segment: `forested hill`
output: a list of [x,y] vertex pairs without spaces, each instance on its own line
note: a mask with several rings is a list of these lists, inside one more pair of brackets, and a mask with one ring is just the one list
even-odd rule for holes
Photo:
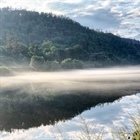
[[44,63],[47,61],[52,61],[56,60],[59,63],[66,59],[70,62],[70,61],[75,60],[80,60],[84,62],[91,62],[97,65],[104,66],[108,65],[129,64],[140,64],[140,42],[135,40],[127,39],[116,36],[110,33],[104,33],[100,31],[91,30],[87,27],[83,27],[78,23],[66,17],[62,16],[57,16],[51,13],[40,13],[31,11],[21,10],[13,10],[9,8],[0,9],[0,55],[1,59],[5,64],[6,59],[11,59],[16,62],[17,61],[21,62],[22,61],[31,61],[31,57],[33,60],[35,59]]

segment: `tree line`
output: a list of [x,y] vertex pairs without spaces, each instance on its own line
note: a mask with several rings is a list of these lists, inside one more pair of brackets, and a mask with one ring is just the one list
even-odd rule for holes
[[10,61],[17,63],[21,63],[28,62],[28,64],[36,69],[47,69],[66,68],[82,68],[84,63],[92,63],[94,67],[100,67],[116,65],[139,64],[140,62],[140,42],[135,40],[123,38],[114,35],[110,33],[106,33],[85,27],[82,26],[78,23],[66,17],[62,16],[58,16],[54,14],[50,13],[40,13],[32,11],[20,10],[16,10],[9,8],[1,8],[0,13],[1,17],[0,18],[1,23],[0,30],[0,53],[1,65],[6,64]]

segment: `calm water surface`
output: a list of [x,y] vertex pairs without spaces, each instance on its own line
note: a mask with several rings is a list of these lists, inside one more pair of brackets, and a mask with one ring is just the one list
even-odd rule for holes
[[61,135],[59,135],[59,131],[63,132],[64,137],[74,138],[84,132],[83,131],[82,126],[83,128],[83,120],[87,123],[89,127],[95,126],[96,124],[96,131],[104,129],[104,139],[108,140],[112,138],[111,137],[110,131],[115,129],[117,127],[122,126],[122,124],[126,124],[129,126],[130,124],[129,115],[136,115],[137,111],[137,107],[140,107],[140,93],[137,94],[123,97],[119,100],[114,101],[113,103],[108,104],[106,103],[101,106],[97,106],[92,108],[89,110],[85,111],[80,115],[77,116],[72,119],[65,122],[61,121],[59,122],[55,125],[48,125],[44,126],[42,125],[39,127],[32,128],[25,130],[14,130],[14,131],[10,133],[5,131],[1,132],[0,137],[1,140],[25,140],[23,139],[32,140],[43,140],[47,139],[50,140],[54,140],[54,134],[57,138]]
[[68,72],[50,73],[23,73],[19,75],[11,77],[1,77],[0,102],[0,140],[50,140],[59,139],[60,133],[64,136],[62,137],[77,139],[77,137],[84,133],[82,129],[86,126],[91,129],[96,126],[94,133],[98,134],[102,130],[104,131],[104,140],[110,140],[111,136],[110,132],[116,128],[125,124],[130,125],[129,115],[135,115],[137,111],[137,107],[140,107],[140,70],[138,66],[134,68],[114,69],[102,69],[75,71]]

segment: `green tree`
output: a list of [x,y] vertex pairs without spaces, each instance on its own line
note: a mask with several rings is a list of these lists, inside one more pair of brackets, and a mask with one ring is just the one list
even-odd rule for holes
[[16,36],[8,34],[6,37],[6,47],[8,55],[13,56],[14,57],[17,53],[17,49],[18,51],[17,47],[18,49],[18,42],[19,42]]
[[64,69],[73,69],[73,62],[71,58],[68,58],[64,59],[61,63],[61,67]]
[[35,55],[40,56],[44,55],[42,53],[42,48],[41,50],[40,46],[34,44],[30,44],[29,48],[28,49],[28,55],[31,57]]
[[56,61],[46,61],[45,64],[45,70],[53,71],[58,70],[60,69],[60,65],[58,61],[54,60]]
[[82,69],[83,67],[83,62],[79,60],[75,59],[73,60],[70,58],[66,58],[68,59],[64,59],[61,63],[61,67],[65,69]]
[[28,49],[26,45],[18,41],[20,40],[16,39],[18,38],[14,36],[9,34],[8,36],[7,34],[6,43],[6,56],[7,54],[9,58],[9,56],[13,58],[14,58],[16,62],[20,62],[24,59],[26,58],[27,61],[28,54],[27,56],[28,52]]
[[73,62],[74,68],[77,69],[83,69],[84,63],[80,60],[74,59]]
[[56,51],[58,50],[57,47],[53,46],[52,46],[50,49],[52,53],[58,52]]
[[44,70],[44,65],[45,61],[43,57],[41,56],[37,56],[33,55],[31,58],[30,62],[30,66],[36,70]]
[[46,41],[45,39],[41,45],[42,48],[49,48],[50,49],[51,48],[53,43],[49,40]]

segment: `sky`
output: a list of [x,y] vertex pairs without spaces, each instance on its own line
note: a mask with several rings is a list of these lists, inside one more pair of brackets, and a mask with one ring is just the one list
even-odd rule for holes
[[118,35],[122,37],[130,38],[138,40],[140,40],[140,0],[0,0],[0,8],[9,6],[17,9],[18,8],[37,11],[40,12],[50,12],[54,13],[58,15],[63,15],[69,17],[74,20],[80,23],[81,25],[86,26],[92,29],[98,30],[102,30],[104,32],[110,32],[114,34]]

